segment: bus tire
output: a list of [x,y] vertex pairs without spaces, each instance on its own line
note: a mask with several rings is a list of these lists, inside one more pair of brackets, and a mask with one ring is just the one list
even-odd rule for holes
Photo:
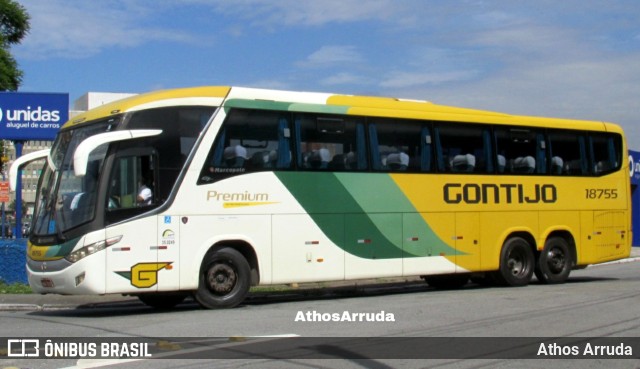
[[243,255],[233,248],[226,247],[213,251],[211,251],[206,254],[201,267],[199,277],[199,286],[193,297],[202,307],[211,309],[224,308],[231,308],[236,306],[244,300],[250,288],[251,277],[249,264]]
[[148,306],[158,309],[170,309],[183,302],[188,295],[188,293],[174,292],[170,292],[166,293],[153,293],[141,294],[137,296],[139,300]]
[[551,237],[546,241],[545,245],[538,258],[534,272],[537,278],[541,283],[548,284],[556,284],[563,283],[567,280],[572,268],[572,258],[568,243],[563,237]]
[[500,264],[499,270],[493,275],[500,284],[513,287],[527,286],[532,277],[535,266],[535,258],[530,244],[524,238],[518,237],[511,237],[504,244],[501,251]]

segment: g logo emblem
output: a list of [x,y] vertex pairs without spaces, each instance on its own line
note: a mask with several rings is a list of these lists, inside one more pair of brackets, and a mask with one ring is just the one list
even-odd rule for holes
[[158,276],[158,272],[163,269],[170,270],[172,269],[172,262],[160,262],[158,263],[152,262],[146,263],[139,263],[131,267],[130,271],[116,272],[115,273],[131,281],[131,285],[140,288],[148,288],[157,284]]

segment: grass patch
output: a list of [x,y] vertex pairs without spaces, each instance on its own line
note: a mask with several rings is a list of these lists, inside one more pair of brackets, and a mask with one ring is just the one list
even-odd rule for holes
[[5,282],[1,281],[0,282],[0,294],[29,294],[33,292],[29,286],[30,285],[20,283],[6,284]]

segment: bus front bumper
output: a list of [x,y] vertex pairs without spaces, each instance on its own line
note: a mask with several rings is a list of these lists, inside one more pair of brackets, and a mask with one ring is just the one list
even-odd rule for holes
[[71,263],[63,259],[52,261],[40,261],[28,260],[27,265],[27,273],[29,284],[32,289],[35,293],[48,294],[78,295],[89,294],[105,294],[106,290],[105,272],[106,258],[106,252],[99,252],[83,259],[75,263]]

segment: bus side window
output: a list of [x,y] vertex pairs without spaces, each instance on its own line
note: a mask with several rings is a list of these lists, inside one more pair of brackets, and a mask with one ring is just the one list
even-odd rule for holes
[[589,136],[591,159],[591,166],[595,175],[604,175],[618,169],[621,163],[620,157],[621,147],[621,138],[618,134],[602,133],[594,133]]
[[461,173],[484,173],[493,172],[493,158],[491,146],[491,135],[488,127],[484,126],[456,123],[446,123],[437,125],[435,130],[438,170],[442,172]]
[[494,133],[497,153],[496,158],[497,172],[508,174],[543,174],[547,172],[546,145],[545,137],[543,133],[534,129],[526,128],[514,128],[498,126],[494,128]]
[[[159,169],[158,171],[159,153],[148,147],[135,147],[133,143],[121,145],[123,149],[116,158],[108,180],[109,186],[106,201],[106,224],[112,224],[140,214],[160,205],[164,200],[158,188]],[[124,145],[130,146],[124,149]]]
[[559,172],[559,168],[553,168],[561,164],[562,166],[561,175],[581,176],[591,174],[588,165],[588,161],[585,135],[580,131],[558,130],[549,130],[548,134],[550,155],[552,159],[552,167],[552,171]]
[[367,161],[364,125],[361,118],[346,116],[319,114],[300,114],[295,117],[294,122],[295,132],[296,162],[298,169],[305,170],[336,171],[359,171],[366,170],[368,166]]
[[232,176],[251,172],[290,169],[292,162],[292,154],[291,145],[292,139],[288,113],[276,111],[244,109],[233,109],[228,114],[209,153],[197,184],[209,183]]
[[397,171],[430,171],[431,167],[431,141],[430,128],[425,124],[424,126],[417,122],[379,118],[370,120],[369,126],[370,144],[374,170],[394,172]]

